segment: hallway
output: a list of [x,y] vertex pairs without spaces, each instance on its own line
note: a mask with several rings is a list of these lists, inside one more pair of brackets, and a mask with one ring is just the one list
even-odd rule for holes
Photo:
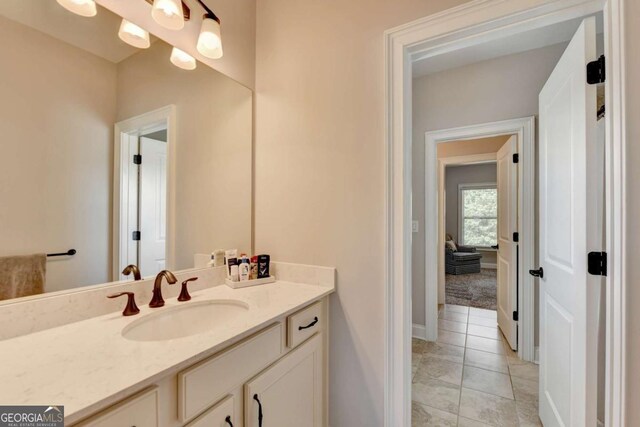
[[540,426],[538,412],[538,365],[522,361],[508,346],[497,326],[495,311],[448,304],[439,308],[438,330],[438,342],[428,342],[413,338],[412,352],[412,425],[416,427],[429,426]]

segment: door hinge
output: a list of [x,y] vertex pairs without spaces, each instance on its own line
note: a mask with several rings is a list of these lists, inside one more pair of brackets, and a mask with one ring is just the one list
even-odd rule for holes
[[513,321],[518,321],[519,319],[518,311],[513,311],[512,313],[512,317]]
[[519,234],[518,232],[514,232],[513,235],[513,242],[519,242]]
[[519,163],[519,153],[514,153],[513,156],[513,163]]
[[588,273],[592,275],[607,276],[607,252],[590,252],[588,255]]
[[140,154],[137,154],[133,155],[133,163],[137,165],[140,165],[142,162],[142,155]]
[[605,56],[601,55],[598,59],[587,64],[587,84],[595,84],[604,83],[606,78]]
[[133,231],[132,235],[132,239],[133,241],[137,241],[141,240],[141,232],[139,231]]

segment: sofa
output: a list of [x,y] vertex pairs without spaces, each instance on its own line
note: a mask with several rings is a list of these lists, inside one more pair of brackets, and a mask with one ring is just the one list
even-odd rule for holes
[[445,246],[445,273],[456,275],[465,274],[480,273],[481,269],[481,261],[482,255],[477,251],[475,247],[470,246],[458,245],[451,239],[446,241]]

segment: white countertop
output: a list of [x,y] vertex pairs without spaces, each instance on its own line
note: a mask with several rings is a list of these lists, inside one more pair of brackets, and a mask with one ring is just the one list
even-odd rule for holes
[[[140,305],[141,313],[126,318],[119,312],[113,313],[10,339],[0,342],[0,405],[64,405],[66,423],[73,423],[127,396],[132,392],[174,373],[258,331],[278,318],[291,313],[333,292],[334,287],[280,281],[270,284],[233,290],[224,285],[193,292],[191,301],[182,303],[173,298],[167,299],[165,307],[153,309]],[[144,316],[171,307],[211,299],[233,299],[247,302],[249,310],[214,331],[167,341],[145,342],[132,341],[121,337],[123,328]],[[123,309],[127,299],[122,298]]]

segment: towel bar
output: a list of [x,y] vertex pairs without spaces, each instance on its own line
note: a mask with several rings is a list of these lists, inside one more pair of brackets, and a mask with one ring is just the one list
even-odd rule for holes
[[60,253],[54,253],[48,254],[45,256],[50,257],[67,256],[71,256],[76,254],[78,252],[74,249],[70,249],[66,252]]

